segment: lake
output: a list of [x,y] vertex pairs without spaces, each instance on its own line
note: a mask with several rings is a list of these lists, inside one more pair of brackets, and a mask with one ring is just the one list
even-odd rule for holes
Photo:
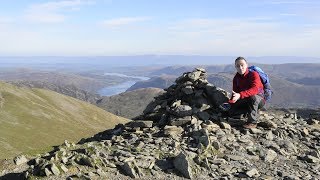
[[132,80],[121,83],[113,86],[109,86],[101,89],[98,91],[98,94],[102,96],[110,96],[114,95],[119,94],[126,91],[129,88],[136,83],[136,82],[150,79],[149,77],[137,76],[131,76],[123,74],[117,73],[104,73],[104,75],[112,76],[116,76],[123,77],[134,78],[138,80]]

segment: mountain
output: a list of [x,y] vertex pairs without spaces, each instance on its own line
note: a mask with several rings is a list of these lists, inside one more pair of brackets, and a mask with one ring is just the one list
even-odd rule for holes
[[92,104],[96,104],[96,101],[100,99],[101,98],[99,95],[88,92],[84,90],[78,88],[73,85],[59,85],[47,82],[31,81],[10,81],[8,83],[21,87],[38,88],[50,90],[62,94],[84,101],[88,102]]
[[225,90],[216,87],[207,81],[204,69],[197,69],[175,79],[176,85],[169,86],[168,91],[158,96],[144,112],[145,119],[117,125],[114,129],[110,129],[100,132],[89,138],[83,139],[75,145],[66,141],[53,151],[33,157],[26,157],[22,155],[8,161],[11,165],[0,173],[2,179],[24,178],[29,179],[109,179],[210,179],[318,179],[320,175],[319,167],[320,157],[319,146],[320,134],[319,117],[310,118],[302,115],[300,109],[272,109],[272,111],[259,111],[260,116],[257,128],[245,129],[241,126],[247,121],[243,118],[225,117],[218,105],[227,99]]
[[18,87],[4,82],[0,82],[0,142],[0,159],[14,156],[21,153],[28,153],[33,154],[48,149],[54,145],[60,144],[66,139],[72,141],[77,141],[81,138],[90,136],[102,130],[114,127],[117,123],[124,123],[129,121],[128,119],[116,116],[88,103],[48,90],[34,88]]
[[146,106],[152,101],[153,101],[154,97],[158,96],[163,93],[164,93],[164,90],[157,88],[141,88],[143,89],[139,89],[127,92],[121,93],[121,94],[108,97],[103,97],[98,101],[97,102],[97,106],[103,109],[116,115],[131,119],[133,119],[138,116],[142,114]]
[[9,81],[29,81],[46,82],[61,86],[66,85],[73,85],[78,88],[91,92],[95,92],[97,89],[101,89],[109,84],[103,81],[99,80],[89,77],[82,76],[71,73],[63,72],[65,73],[59,72],[49,71],[39,70],[29,69],[23,68],[17,69],[13,68],[15,69],[2,69],[0,72],[0,80]]
[[130,91],[135,90],[141,88],[148,88],[150,87],[155,88],[159,88],[163,89],[167,87],[168,87],[173,84],[176,77],[177,76],[167,75],[162,75],[164,76],[157,77],[153,77],[148,80],[142,81],[140,81],[136,83],[125,91]]
[[[268,103],[272,106],[288,108],[293,107],[307,107],[312,108],[320,106],[320,102],[317,97],[320,90],[320,70],[320,64],[296,63],[289,64],[255,64],[263,69],[270,77],[271,83],[274,93],[272,100]],[[128,89],[128,91],[140,88],[153,87],[161,88],[165,89],[174,83],[174,78],[180,73],[185,70],[189,71],[194,66],[174,66],[155,70],[147,73],[155,75],[159,74],[159,77],[154,77],[147,81],[140,81]],[[208,81],[216,86],[223,88],[230,92],[232,89],[232,81],[235,71],[233,66],[229,65],[207,65],[209,66],[204,66],[208,73]]]

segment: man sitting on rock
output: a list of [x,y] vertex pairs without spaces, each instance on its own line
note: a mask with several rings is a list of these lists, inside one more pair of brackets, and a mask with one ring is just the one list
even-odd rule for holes
[[254,71],[249,71],[248,66],[246,59],[242,57],[238,57],[235,61],[235,67],[237,72],[233,79],[233,87],[232,96],[228,103],[231,105],[230,109],[228,112],[229,115],[232,116],[243,114],[247,114],[248,121],[242,126],[247,129],[254,128],[257,126],[257,121],[259,117],[258,109],[262,108],[265,104],[264,95],[264,88],[258,73]]

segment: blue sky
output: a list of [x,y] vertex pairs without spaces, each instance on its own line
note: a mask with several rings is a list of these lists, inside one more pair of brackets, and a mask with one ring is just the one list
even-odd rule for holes
[[175,54],[184,55],[255,56],[299,56],[320,57],[319,43],[320,39],[320,1],[312,0],[299,0],[295,1],[283,0],[227,0],[223,1],[207,0],[59,0],[55,1],[45,0],[20,0],[18,1],[2,1],[0,8],[0,56],[40,55],[71,56],[136,55],[146,54],[171,55]]

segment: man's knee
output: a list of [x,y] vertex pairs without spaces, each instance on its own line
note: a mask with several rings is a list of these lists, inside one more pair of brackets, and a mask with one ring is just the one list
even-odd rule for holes
[[260,109],[264,106],[264,102],[263,97],[262,97],[259,95],[253,95],[255,96],[250,96],[250,100],[253,105],[257,105],[258,107],[258,109]]

